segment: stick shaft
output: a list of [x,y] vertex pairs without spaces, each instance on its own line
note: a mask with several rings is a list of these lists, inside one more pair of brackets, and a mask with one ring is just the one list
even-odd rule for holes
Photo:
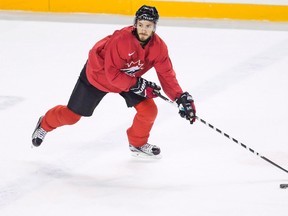
[[256,155],[261,157],[261,155],[257,152],[240,142],[236,139],[232,137],[226,133],[225,133],[219,129],[208,123],[204,120],[200,118],[197,115],[196,119],[200,121],[204,124],[213,129],[227,138],[238,144],[244,148],[248,150],[252,153]]
[[[236,139],[232,137],[226,133],[214,126],[197,116],[196,117],[197,121],[198,120],[210,128],[216,131],[224,136],[229,139],[238,144],[242,147],[246,149],[250,152],[261,158],[267,162],[278,168],[287,173],[288,173],[288,170],[285,169],[279,165],[267,158],[263,156],[262,155],[251,148],[240,142]],[[162,99],[172,104],[174,104],[176,103],[170,100],[166,97],[164,96],[159,92],[153,92]]]
[[267,162],[268,162],[278,168],[288,173],[288,170],[285,169],[279,165],[267,158],[268,157],[262,156],[262,155],[251,148],[238,141],[238,140],[232,137],[226,133],[223,132],[219,129],[208,123],[204,120],[200,118],[197,115],[196,119],[218,132],[227,138],[233,141],[238,144],[242,147],[248,150],[252,153],[258,156]]

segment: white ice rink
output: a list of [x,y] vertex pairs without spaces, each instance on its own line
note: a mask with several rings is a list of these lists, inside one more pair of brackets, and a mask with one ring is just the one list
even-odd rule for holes
[[[0,216],[9,216],[177,216],[288,216],[288,189],[280,189],[279,184],[288,182],[288,174],[258,157],[200,122],[191,125],[179,117],[176,108],[160,99],[156,99],[159,109],[159,114],[151,134],[150,143],[161,146],[163,159],[151,161],[132,158],[129,151],[125,131],[130,126],[135,112],[133,108],[127,109],[124,100],[116,94],[107,95],[96,110],[91,118],[84,118],[75,125],[60,128],[48,134],[42,147],[31,149],[31,135],[39,116],[55,105],[66,104],[91,47],[98,40],[117,29],[132,23],[133,17],[76,14],[38,14],[1,11],[0,17]],[[156,32],[166,41],[178,79],[184,90],[188,91],[193,95],[199,116],[288,170],[288,96],[288,23],[240,22],[225,20],[179,20],[161,19]],[[144,77],[158,82],[153,70]]]

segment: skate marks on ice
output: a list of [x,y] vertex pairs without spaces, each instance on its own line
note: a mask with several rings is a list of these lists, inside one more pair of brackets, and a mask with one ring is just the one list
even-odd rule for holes
[[[41,164],[39,168],[33,171],[27,172],[25,175],[19,176],[13,180],[6,183],[6,185],[3,181],[1,186],[0,184],[0,209],[5,207],[38,189],[44,186],[52,181],[57,179],[61,179],[65,178],[69,176],[65,170],[51,164]],[[23,169],[28,166],[33,167],[36,165],[31,162],[24,163],[23,161],[25,167],[21,166]]]
[[[74,152],[68,151],[61,159],[57,159],[57,155],[53,157],[54,163],[47,162],[38,160],[36,161],[21,161],[21,165],[17,164],[15,165],[17,169],[15,170],[24,170],[21,174],[13,174],[8,180],[4,181],[0,181],[0,209],[10,205],[32,193],[36,192],[50,183],[62,179],[69,178],[73,170],[91,158],[91,153],[86,152],[88,144],[82,148],[76,148]],[[38,149],[33,147],[32,151],[36,151]]]
[[[16,170],[22,170],[22,173],[11,174],[11,177],[6,180],[0,180],[0,209],[4,208],[25,197],[32,193],[36,192],[47,185],[55,181],[64,180],[62,179],[76,178],[77,180],[77,175],[73,174],[79,167],[82,168],[82,166],[95,158],[101,157],[106,148],[110,149],[109,148],[108,143],[103,142],[102,145],[97,145],[93,142],[87,142],[89,143],[84,143],[74,148],[66,150],[67,152],[60,156],[54,153],[52,157],[54,162],[52,163],[45,161],[40,160],[34,161],[21,161],[21,164],[14,164]],[[32,148],[31,151],[37,151],[37,148]]]
[[[132,185],[121,180],[127,178],[127,173],[116,172],[116,175],[114,169],[111,169],[111,173],[103,170],[101,171],[101,163],[93,174],[84,174],[76,170],[84,164],[87,164],[87,161],[93,161],[90,151],[82,151],[76,158],[72,156],[71,158],[64,156],[64,158],[60,160],[56,160],[56,163],[51,164],[49,163],[36,161],[24,162],[20,165],[19,169],[29,169],[31,170],[6,182],[5,181],[0,184],[0,210],[11,205],[19,200],[23,199],[31,194],[36,193],[50,184],[65,182],[69,185],[79,188],[87,188],[101,191],[108,188],[112,188],[121,190],[122,188],[144,190],[151,189],[151,186],[143,186],[139,189],[139,184]],[[117,167],[117,163],[126,167],[128,162],[128,167],[130,166],[137,167],[144,164],[156,162],[154,160],[142,160],[134,158],[127,154],[127,158],[123,161],[116,161],[109,165]],[[162,183],[155,186],[154,190],[167,190],[167,185],[163,186]],[[129,176],[135,175],[135,171],[133,169],[128,175]],[[96,157],[102,154],[100,152]],[[169,185],[170,189],[173,186]],[[98,175],[100,171],[102,174]],[[138,178],[134,176],[133,178]]]
[[[268,48],[248,59],[232,67],[228,70],[224,71],[216,76],[212,77],[205,82],[198,86],[195,86],[193,91],[198,92],[202,95],[201,100],[206,100],[204,99],[224,91],[239,82],[241,82],[247,79],[255,74],[260,72],[271,65],[275,64],[288,57],[288,41],[287,39],[278,43],[273,46]],[[277,71],[274,72],[277,73]],[[209,86],[209,88],[206,87]]]
[[25,98],[13,96],[4,96],[0,95],[0,110],[3,110],[11,107],[14,106],[19,103],[25,100],[23,99]]

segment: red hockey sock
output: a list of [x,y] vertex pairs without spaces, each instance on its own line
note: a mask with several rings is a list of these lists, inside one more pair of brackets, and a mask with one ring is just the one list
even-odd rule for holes
[[65,125],[70,125],[74,124],[80,120],[81,116],[77,114],[72,111],[66,106],[59,105],[55,107],[47,111],[47,112],[43,118],[41,123],[41,127],[46,131],[51,131],[57,128],[58,127]]
[[157,116],[158,110],[156,105],[153,99],[147,99],[142,102],[136,105],[135,108],[137,112],[134,118],[132,125],[127,131],[128,139],[129,143],[136,147],[139,147],[147,143],[152,127]]

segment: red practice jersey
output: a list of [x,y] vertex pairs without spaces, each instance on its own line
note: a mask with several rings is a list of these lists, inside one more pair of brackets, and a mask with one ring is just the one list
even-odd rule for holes
[[132,86],[136,84],[137,78],[144,74],[153,67],[155,68],[156,72],[162,88],[166,95],[173,101],[183,93],[183,92],[178,82],[170,59],[168,53],[167,47],[164,41],[155,33],[145,47],[143,48],[138,40],[132,32],[134,28],[133,26],[129,26],[117,31],[97,42],[91,50],[90,50],[86,69],[87,77],[90,83],[97,88],[105,92],[112,92],[119,93],[123,91],[128,91]]

